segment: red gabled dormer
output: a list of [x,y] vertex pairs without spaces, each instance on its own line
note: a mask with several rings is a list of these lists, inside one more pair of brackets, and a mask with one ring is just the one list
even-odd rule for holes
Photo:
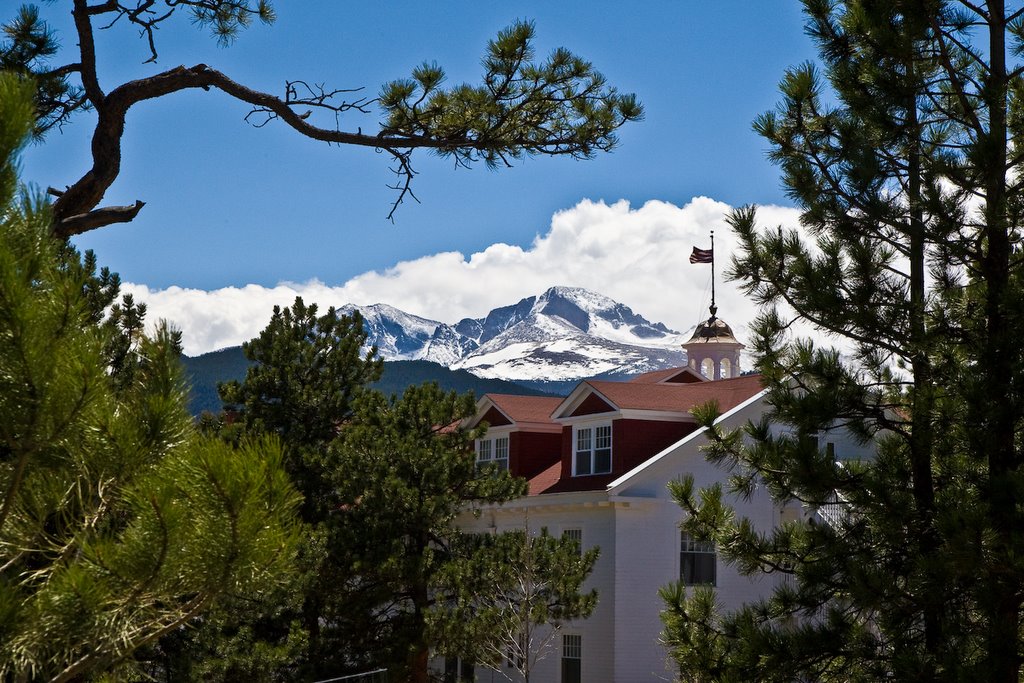
[[[475,445],[478,463],[493,462],[508,468],[513,475],[531,479],[560,461],[561,453],[562,426],[551,420],[551,414],[563,399],[556,397],[542,397],[499,394],[486,394],[477,401],[477,413],[467,426],[474,427],[485,421],[488,426],[487,433]],[[534,493],[532,484],[530,494]]]

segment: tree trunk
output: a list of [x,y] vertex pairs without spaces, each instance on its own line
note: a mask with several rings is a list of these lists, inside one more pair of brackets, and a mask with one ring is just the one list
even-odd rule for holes
[[986,342],[981,359],[987,386],[984,421],[986,432],[983,439],[988,466],[989,490],[988,520],[993,538],[985,592],[989,631],[986,645],[989,680],[1007,683],[1019,683],[1020,582],[1015,571],[1007,569],[1016,553],[1018,495],[1012,480],[1018,468],[1014,436],[1017,411],[1013,394],[1013,358],[1018,345],[1008,313],[1010,253],[1006,181],[1008,128],[1007,123],[1008,82],[1005,51],[1005,8],[1002,0],[989,1],[990,79],[983,94],[988,111],[989,139],[984,142],[989,161],[984,167],[987,171],[985,217],[988,250],[980,264],[987,287],[985,303],[986,325]]

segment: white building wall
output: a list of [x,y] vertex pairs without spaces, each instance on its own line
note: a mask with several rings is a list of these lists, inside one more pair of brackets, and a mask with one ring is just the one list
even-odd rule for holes
[[[660,640],[662,625],[660,618],[663,605],[658,594],[660,588],[680,578],[680,524],[684,512],[671,498],[667,486],[669,481],[691,474],[697,489],[724,481],[725,473],[707,461],[699,449],[707,441],[701,434],[668,449],[660,460],[615,489],[611,497],[613,501],[629,501],[628,506],[617,505],[615,645],[617,650],[615,681],[669,681],[675,678],[674,666]],[[731,609],[764,596],[775,584],[775,578],[750,578],[742,576],[719,558],[716,569],[716,591],[724,608]],[[748,516],[759,530],[767,531],[778,523],[779,512],[765,491],[760,488],[748,502],[738,499],[729,500],[739,516]],[[756,405],[743,413],[743,421],[757,414],[762,406]]]
[[[582,549],[587,550],[595,546],[600,547],[600,555],[583,589],[588,591],[595,588],[598,592],[598,603],[590,619],[565,624],[556,636],[545,658],[538,662],[531,672],[531,683],[560,683],[563,634],[579,634],[582,638],[582,679],[590,683],[615,683],[614,666],[616,651],[615,626],[615,511],[607,501],[601,502],[602,493],[589,492],[584,494],[561,494],[523,499],[487,510],[477,520],[465,514],[459,521],[467,531],[480,532],[493,528],[499,532],[522,529],[528,518],[530,533],[539,533],[545,526],[552,535],[561,535],[566,528],[582,529]],[[491,682],[492,672],[479,667],[477,673],[477,683]]]
[[[554,519],[547,525],[553,529],[574,527],[582,529],[583,546],[585,550],[596,546],[600,547],[600,555],[584,588],[598,590],[598,603],[590,618],[570,624],[563,628],[563,633],[576,633],[582,636],[582,680],[591,683],[612,683],[616,680],[613,676],[617,647],[615,636],[616,611],[615,606],[615,559],[618,554],[615,526],[615,510],[608,504],[552,514]],[[553,683],[560,680],[560,651],[547,677],[532,679],[540,683],[546,681]]]
[[[465,528],[481,532],[492,525],[499,530],[522,529],[527,509],[530,528],[536,534],[543,526],[556,536],[568,528],[581,528],[584,549],[600,545],[601,553],[586,588],[596,588],[600,598],[592,618],[564,627],[562,633],[581,634],[583,647],[582,676],[587,683],[626,683],[675,680],[675,672],[665,648],[660,644],[662,603],[657,590],[680,577],[680,523],[684,513],[669,496],[668,482],[691,474],[697,489],[726,481],[727,473],[707,461],[700,449],[707,440],[698,432],[669,448],[604,491],[544,495],[523,499],[485,511],[480,519],[465,518]],[[716,574],[716,594],[724,610],[731,610],[766,596],[782,577],[774,576],[744,577],[719,559]],[[749,500],[729,499],[738,516],[750,519],[758,531],[768,532],[781,521],[784,512],[772,502],[763,487],[758,487]],[[860,445],[839,429],[820,435],[821,443],[834,442],[837,460],[871,458],[872,445]],[[546,659],[538,663],[531,675],[532,683],[560,683],[561,639],[559,635]],[[750,420],[757,422],[766,406],[759,398],[722,420],[723,429],[735,429]],[[492,676],[481,669],[477,681],[491,681]]]
[[650,498],[645,500],[631,498],[628,507],[616,507],[616,538],[615,646],[616,652],[614,681],[647,681],[672,680],[666,651],[660,644],[661,623],[660,618],[661,605],[658,595],[658,589],[678,576],[678,530],[679,508],[672,501]]

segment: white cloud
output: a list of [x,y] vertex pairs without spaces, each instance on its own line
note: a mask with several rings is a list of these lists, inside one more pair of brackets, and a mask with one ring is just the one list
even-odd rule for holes
[[[167,319],[183,330],[186,354],[193,355],[237,344],[255,336],[266,325],[274,305],[289,306],[297,295],[326,309],[329,305],[387,303],[412,314],[452,324],[465,317],[481,317],[495,307],[513,304],[557,284],[594,290],[628,306],[646,318],[684,331],[708,314],[710,265],[692,265],[687,261],[693,246],[710,247],[710,230],[715,230],[717,298],[720,315],[742,336],[756,309],[723,276],[729,256],[736,251],[736,241],[724,219],[732,207],[705,197],[696,197],[682,207],[655,200],[634,209],[624,200],[611,204],[586,200],[553,215],[549,230],[526,248],[499,242],[467,257],[457,252],[446,252],[401,262],[389,269],[361,274],[340,286],[330,286],[316,280],[304,283],[281,283],[272,288],[253,285],[208,291],[175,287],[154,291],[144,285],[128,284],[123,288],[148,304],[150,320]],[[770,206],[759,208],[759,223],[766,226],[798,224],[797,209]]]

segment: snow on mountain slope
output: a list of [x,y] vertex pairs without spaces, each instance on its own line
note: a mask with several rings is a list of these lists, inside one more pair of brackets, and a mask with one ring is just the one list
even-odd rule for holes
[[[680,346],[684,336],[658,323],[651,323],[625,306],[605,296],[581,288],[552,287],[539,296],[526,298],[513,305],[497,308],[481,319],[465,319],[452,326],[411,315],[383,304],[358,308],[365,317],[369,344],[376,344],[382,357],[389,360],[430,360],[454,369],[465,369],[480,377],[513,380],[550,381],[572,381],[598,376],[628,375],[684,364],[685,358]],[[346,305],[341,312],[349,312],[356,307]]]
[[421,360],[424,356],[424,351],[441,323],[412,315],[386,304],[376,304],[368,306],[356,306],[348,304],[339,309],[339,313],[349,315],[357,309],[364,319],[364,329],[368,336],[368,344],[377,346],[380,356],[386,360]]

